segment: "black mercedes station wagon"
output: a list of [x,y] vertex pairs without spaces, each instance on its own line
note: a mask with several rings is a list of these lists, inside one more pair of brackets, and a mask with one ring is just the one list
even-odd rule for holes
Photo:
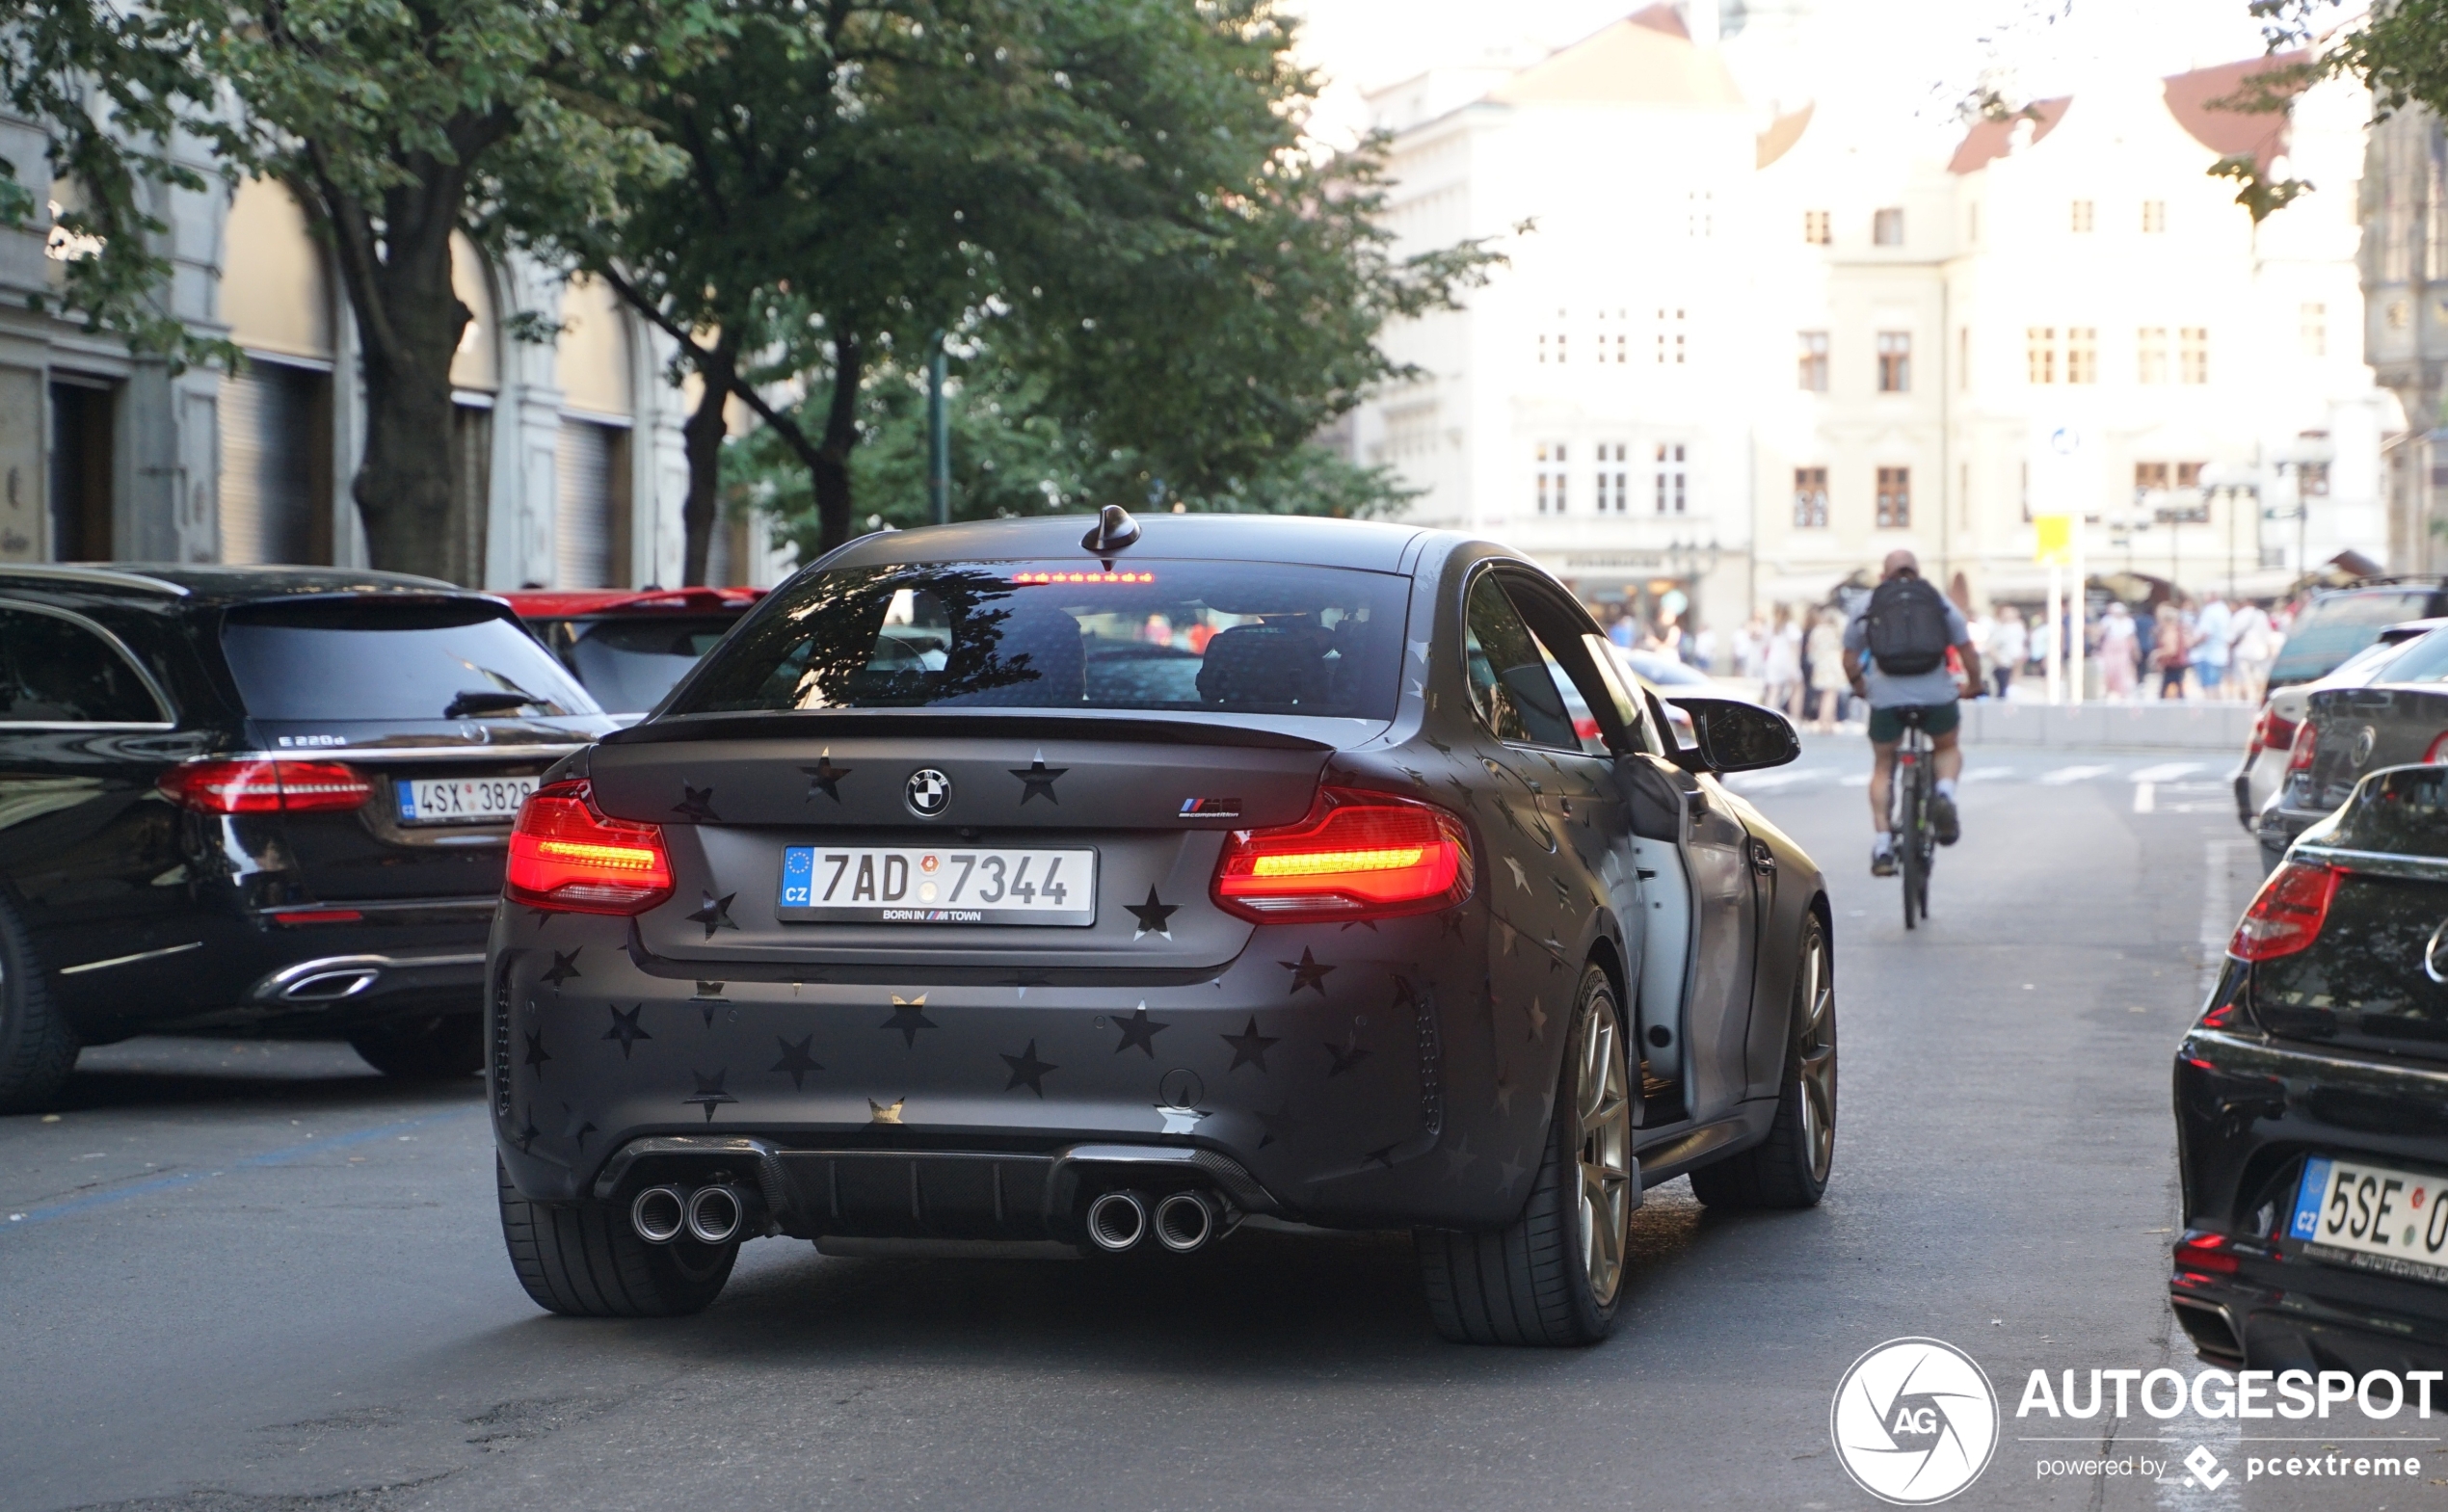
[[347,1038],[377,1068],[398,1075],[471,1074],[481,1067],[484,937],[501,887],[511,823],[541,772],[613,725],[501,602],[421,578],[316,569],[46,567],[0,566],[0,1110],[38,1104],[60,1090],[82,1046],[173,1028]]
[[2187,1228],[2174,1249],[2171,1295],[2178,1318],[2204,1356],[2259,1369],[2448,1369],[2448,768],[2420,764],[2368,774],[2340,809],[2305,832],[2264,884],[2233,939],[2222,976],[2176,1058],[2173,1082]]
[[1603,1337],[1618,1308],[1629,1217],[1645,1186],[1689,1173],[1705,1202],[1735,1207],[1815,1204],[1832,1161],[1836,1076],[1826,897],[1812,861],[1712,775],[1793,758],[1792,728],[1765,708],[1691,698],[1695,749],[1669,745],[1655,698],[1624,683],[1586,613],[1539,570],[1497,545],[1395,525],[1241,517],[1132,517],[1108,508],[1083,540],[1078,517],[869,535],[804,570],[747,617],[650,719],[556,766],[521,812],[492,940],[488,1026],[504,1231],[520,1281],[543,1307],[576,1314],[681,1313],[714,1299],[744,1238],[782,1233],[852,1254],[1192,1253],[1241,1224],[1414,1230],[1435,1324],[1453,1340],[1562,1345]]

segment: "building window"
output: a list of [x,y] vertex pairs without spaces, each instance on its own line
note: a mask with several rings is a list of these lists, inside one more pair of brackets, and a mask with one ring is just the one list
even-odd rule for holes
[[1595,478],[1595,507],[1599,513],[1625,514],[1628,506],[1628,445],[1619,441],[1611,443],[1600,442],[1596,449],[1596,460],[1599,465]]
[[1801,529],[1826,528],[1828,520],[1827,469],[1823,466],[1795,468],[1793,526]]
[[2300,322],[2300,336],[2303,355],[2314,358],[2324,358],[2327,354],[2328,322],[2325,303],[2307,303],[2301,305]]
[[1910,365],[1911,338],[1907,332],[1881,332],[1876,334],[1877,385],[1879,392],[1901,393],[1910,391]]
[[1687,353],[1687,310],[1680,308],[1662,308],[1657,310],[1656,361],[1659,365],[1681,365],[1685,363]]
[[2301,494],[2305,497],[2326,496],[2329,491],[2329,464],[2326,462],[2305,462],[2298,464]]
[[2168,328],[2146,327],[2138,330],[2138,381],[2144,385],[2165,385],[2168,381]]
[[1877,486],[1876,508],[1876,525],[1881,529],[1909,529],[1911,522],[1911,506],[1909,467],[1882,466],[1876,469]]
[[1798,333],[1798,386],[1805,391],[1827,392],[1829,375],[1828,333],[1824,332],[1802,332]]
[[1565,512],[1568,498],[1567,447],[1563,442],[1538,443],[1536,450],[1536,507],[1539,514],[1561,514]]
[[1693,190],[1687,193],[1687,235],[1691,239],[1708,239],[1714,236],[1714,198],[1712,190]]
[[2150,199],[2142,201],[2141,208],[2141,230],[2146,234],[2164,233],[2166,229],[2166,205],[2164,200]]
[[2051,385],[2056,383],[2056,328],[2027,327],[2027,382],[2033,385]]
[[1655,514],[1679,516],[1686,513],[1688,477],[1686,466],[1686,446],[1682,443],[1660,442],[1655,449]]
[[1830,212],[1823,210],[1806,210],[1803,214],[1803,237],[1807,245],[1829,246],[1832,242]]
[[2208,333],[2206,328],[2182,328],[2180,332],[2180,382],[2187,385],[2206,385],[2208,381]]
[[2197,490],[2200,486],[2201,479],[2206,464],[2199,462],[2180,462],[2175,464],[2175,485],[2180,490]]
[[2070,228],[2073,233],[2087,234],[2094,230],[2094,202],[2089,199],[2076,199],[2070,202]]
[[[1542,365],[1551,362],[1560,365],[1566,361],[1568,352],[1567,333],[1559,330],[1553,332],[1540,334],[1537,338],[1537,359]],[[1560,322],[1563,312],[1559,311],[1558,316]]]
[[1881,208],[1874,213],[1874,245],[1886,247],[1901,247],[1904,244],[1903,212],[1901,208]]
[[2149,493],[2165,491],[2169,486],[2169,464],[2164,462],[2137,462],[2135,465],[2135,488],[2139,502]]
[[2098,382],[2097,336],[2096,328],[2068,328],[2066,332],[2065,363],[2065,382],[2070,385],[2090,385]]

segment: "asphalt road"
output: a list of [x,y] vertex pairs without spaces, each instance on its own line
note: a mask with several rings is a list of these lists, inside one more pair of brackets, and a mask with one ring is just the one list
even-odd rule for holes
[[[142,1041],[91,1052],[60,1115],[0,1120],[0,1508],[980,1507],[1872,1507],[1830,1452],[1830,1393],[1856,1355],[1899,1335],[1946,1339],[1980,1359],[2009,1409],[1995,1462],[1955,1506],[2177,1507],[2441,1505],[2439,1481],[2369,1501],[2231,1480],[2218,1493],[2128,1477],[2039,1479],[2041,1454],[2099,1453],[2098,1422],[2088,1444],[2027,1444],[2010,1409],[2029,1370],[2196,1364],[2169,1325],[2163,1286],[2176,1205],[2167,1066],[2213,955],[2259,872],[2210,766],[2125,753],[1975,752],[1962,846],[1942,855],[1927,929],[1905,936],[1895,884],[1868,877],[1858,743],[1831,743],[1748,786],[1822,860],[1834,879],[1842,1073],[1836,1172],[1825,1205],[1812,1213],[1715,1217],[1671,1182],[1638,1213],[1628,1315],[1610,1344],[1573,1354],[1454,1348],[1427,1329],[1406,1237],[1241,1234],[1188,1262],[919,1262],[825,1259],[787,1239],[750,1244],[727,1294],[702,1318],[636,1324],[563,1320],[538,1313],[515,1285],[498,1236],[478,1089],[398,1090],[336,1047]],[[2115,1428],[2115,1450],[2178,1460],[2194,1443],[2138,1416]]]

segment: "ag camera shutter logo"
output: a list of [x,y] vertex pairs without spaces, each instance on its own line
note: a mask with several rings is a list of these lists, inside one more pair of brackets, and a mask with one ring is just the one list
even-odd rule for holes
[[1896,1505],[1920,1506],[1946,1501],[1972,1484],[1987,1467],[1999,1438],[1999,1409],[1993,1388],[1980,1366],[1963,1352],[1934,1338],[1903,1338],[1882,1343],[1856,1359],[1840,1381],[1831,1407],[1831,1436],[1839,1462],[1857,1484],[1876,1498]]

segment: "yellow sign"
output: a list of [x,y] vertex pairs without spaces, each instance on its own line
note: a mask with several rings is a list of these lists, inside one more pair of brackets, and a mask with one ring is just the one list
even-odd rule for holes
[[2068,515],[2042,515],[2035,517],[2036,538],[2035,562],[2043,565],[2070,565],[2072,561],[2072,517]]

